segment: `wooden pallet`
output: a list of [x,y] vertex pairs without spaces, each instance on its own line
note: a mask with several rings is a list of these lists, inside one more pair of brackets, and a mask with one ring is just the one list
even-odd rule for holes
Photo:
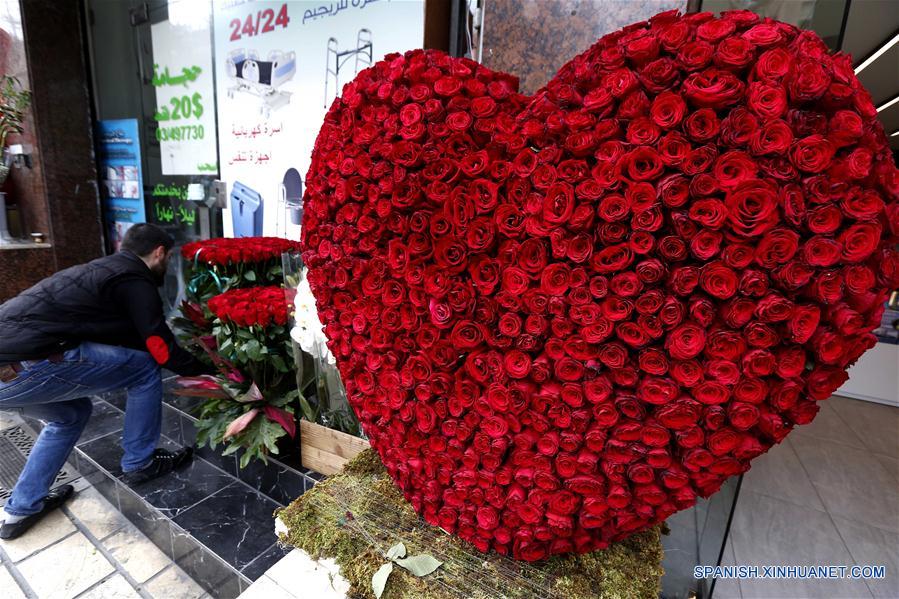
[[302,419],[300,429],[300,442],[302,466],[328,476],[335,474],[340,471],[345,463],[369,447],[369,443],[363,439],[310,422]]

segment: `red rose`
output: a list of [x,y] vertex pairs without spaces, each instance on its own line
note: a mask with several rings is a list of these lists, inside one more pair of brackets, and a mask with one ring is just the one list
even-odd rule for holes
[[739,444],[742,436],[736,431],[724,428],[715,432],[708,439],[707,445],[711,453],[716,456],[722,456],[732,452]]
[[568,183],[556,183],[547,189],[543,202],[542,214],[545,221],[551,224],[558,224],[566,222],[571,216],[574,206],[574,190]]
[[788,101],[786,92],[783,87],[759,81],[750,84],[748,89],[747,104],[750,109],[764,121],[778,118],[785,113],[788,105]]
[[[785,122],[780,120],[775,120],[763,124],[760,128],[755,131],[750,140],[750,150],[755,155],[768,155],[772,154],[779,155],[786,153],[790,147],[794,139],[793,132]],[[767,164],[760,160],[760,165]],[[789,172],[790,177],[795,173]]]
[[711,44],[701,41],[692,41],[681,46],[677,55],[677,59],[686,71],[694,71],[703,68],[709,64],[714,53],[714,48]]
[[777,207],[777,193],[773,185],[765,181],[753,179],[739,184],[727,194],[725,201],[729,214],[729,220],[737,234],[748,237],[759,236],[776,225],[778,216]]
[[742,96],[744,92],[744,84],[730,72],[714,68],[710,68],[700,73],[693,73],[683,82],[682,87],[684,95],[689,102],[698,107],[720,109],[737,102]]
[[803,247],[803,257],[805,262],[811,266],[816,267],[824,267],[834,265],[840,260],[841,250],[841,246],[839,242],[831,238],[822,236],[814,236],[807,241]]
[[657,152],[652,148],[645,146],[641,146],[627,154],[627,167],[629,176],[636,181],[646,181],[655,179],[663,172],[664,166]]
[[841,233],[838,240],[842,248],[842,260],[853,263],[860,262],[871,256],[880,243],[881,235],[881,229],[879,225],[871,223],[861,223],[853,225]]
[[798,169],[805,172],[818,173],[823,171],[831,164],[835,151],[834,147],[828,139],[821,135],[812,135],[797,141],[790,150],[790,159],[793,164]]
[[754,69],[755,73],[760,80],[777,80],[782,78],[790,72],[793,60],[793,56],[784,48],[775,48],[766,51],[759,55]]
[[505,370],[510,377],[518,379],[524,378],[529,374],[531,367],[531,361],[527,354],[518,350],[512,350],[506,354],[504,361]]
[[656,97],[653,101],[650,111],[650,116],[653,122],[660,127],[667,129],[675,127],[681,122],[685,115],[687,110],[686,104],[679,94],[671,92],[664,92]]
[[771,269],[781,264],[785,264],[791,260],[798,250],[799,244],[799,236],[793,231],[785,229],[774,229],[764,236],[756,248],[755,260],[764,268]]
[[811,399],[820,401],[828,398],[849,378],[844,368],[837,368],[825,366],[814,367],[808,377],[807,387],[807,391]]
[[736,293],[738,279],[735,272],[720,262],[713,262],[703,266],[700,278],[700,285],[706,292],[715,297],[721,299],[726,299],[732,296]]
[[724,68],[739,69],[749,65],[755,57],[753,44],[745,39],[737,37],[731,37],[721,41],[716,48],[714,61],[716,65]]
[[434,83],[434,91],[439,95],[450,97],[450,96],[454,96],[462,89],[462,82],[458,79],[450,77],[442,77],[435,82]]
[[864,127],[862,119],[857,113],[847,110],[839,110],[833,114],[828,123],[828,138],[835,146],[840,147],[852,144],[862,136]]
[[687,360],[699,354],[702,350],[705,344],[705,331],[696,324],[687,323],[678,327],[670,332],[666,342],[666,347],[671,357],[677,360]]
[[805,102],[819,98],[827,89],[831,82],[831,78],[827,71],[819,61],[808,59],[799,58],[798,63],[787,80],[787,85],[791,98],[798,102]]
[[738,151],[731,151],[725,153],[718,157],[713,168],[713,174],[719,186],[724,189],[732,189],[741,183],[750,179],[754,179],[758,171],[758,167],[749,155]]
[[730,111],[727,117],[722,121],[720,136],[722,141],[727,145],[736,147],[744,145],[751,140],[758,130],[760,126],[757,118],[748,110],[742,107],[737,107]]
[[731,424],[738,430],[745,431],[751,429],[758,421],[760,417],[760,413],[757,407],[749,403],[735,402],[731,402],[728,408],[728,418]]
[[809,211],[807,215],[807,226],[812,233],[821,234],[825,234],[832,233],[838,229],[842,220],[842,212],[836,205],[819,206]]

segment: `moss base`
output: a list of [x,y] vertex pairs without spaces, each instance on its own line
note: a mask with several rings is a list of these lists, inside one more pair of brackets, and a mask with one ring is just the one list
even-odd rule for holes
[[281,535],[282,542],[303,549],[314,558],[334,558],[351,587],[351,597],[373,597],[370,578],[386,560],[383,555],[391,545],[403,541],[410,555],[427,553],[444,562],[443,566],[426,578],[418,578],[395,566],[381,599],[442,599],[507,597],[511,599],[562,597],[566,599],[605,598],[655,598],[659,596],[663,554],[659,527],[638,534],[605,550],[582,555],[558,556],[536,564],[516,561],[494,553],[482,554],[471,545],[428,524],[418,517],[388,476],[374,451],[367,450],[345,466],[342,472],[317,485],[278,514],[289,532]]

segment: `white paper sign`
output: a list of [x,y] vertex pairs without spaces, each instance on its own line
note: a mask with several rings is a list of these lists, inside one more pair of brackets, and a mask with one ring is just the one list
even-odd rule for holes
[[155,88],[157,109],[154,117],[158,124],[157,135],[161,150],[162,174],[167,175],[217,175],[215,111],[212,56],[208,21],[204,24],[177,25],[165,21],[151,26],[154,66],[152,83]]
[[220,0],[214,3],[215,59],[221,177],[228,185],[228,209],[223,216],[226,236],[273,235],[299,239],[299,201],[311,159],[314,143],[328,108],[345,84],[352,80],[358,72],[383,58],[386,54],[419,48],[423,45],[424,0],[340,0],[336,2],[296,1],[256,1]]

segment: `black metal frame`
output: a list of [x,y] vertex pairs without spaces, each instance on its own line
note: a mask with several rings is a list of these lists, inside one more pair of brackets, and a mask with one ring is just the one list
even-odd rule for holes
[[[729,537],[733,519],[739,499],[743,478],[742,473],[738,479],[734,497],[728,517],[722,544],[718,554],[716,566],[720,566],[724,555],[725,550]],[[709,590],[709,599],[713,599],[717,579],[713,577]]]

